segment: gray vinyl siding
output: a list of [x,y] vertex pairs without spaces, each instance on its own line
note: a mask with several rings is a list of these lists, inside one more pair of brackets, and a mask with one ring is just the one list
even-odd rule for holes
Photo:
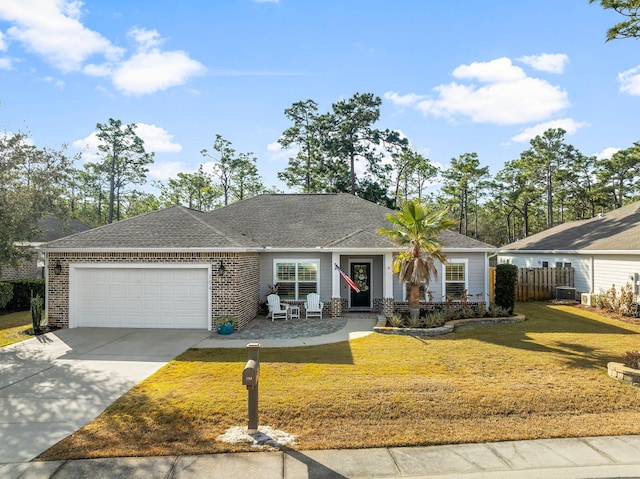
[[273,265],[274,259],[313,259],[320,260],[319,281],[319,294],[322,301],[331,301],[332,284],[332,280],[331,276],[333,271],[331,253],[290,253],[285,252],[281,253],[262,253],[260,256],[260,299],[266,301],[266,297],[269,292],[268,286],[274,284],[274,278]]
[[[482,294],[479,300],[484,302],[485,286],[485,280],[488,273],[485,261],[485,253],[451,253],[447,255],[448,261],[453,262],[457,260],[467,260],[467,288],[468,294],[472,296],[475,301],[475,294]],[[443,264],[437,265],[437,277],[431,280],[428,290],[432,293],[434,302],[440,302],[444,301],[443,287],[444,275]],[[393,292],[395,301],[402,301],[404,285],[399,282],[397,275],[394,275],[394,281]]]

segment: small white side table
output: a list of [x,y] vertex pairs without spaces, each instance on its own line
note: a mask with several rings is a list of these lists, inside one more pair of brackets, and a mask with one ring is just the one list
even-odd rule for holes
[[288,309],[289,311],[289,315],[291,319],[299,319],[300,317],[300,307],[295,305],[290,305]]

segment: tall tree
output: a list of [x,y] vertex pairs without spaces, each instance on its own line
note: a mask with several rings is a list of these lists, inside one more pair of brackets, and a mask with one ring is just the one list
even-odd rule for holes
[[595,164],[598,168],[597,175],[600,185],[601,191],[605,193],[609,198],[613,208],[618,208],[624,205],[625,201],[634,196],[638,191],[637,180],[640,175],[640,142],[635,142],[632,147],[617,152],[609,159],[601,160]]
[[406,201],[411,197],[415,197],[420,201],[423,197],[428,184],[434,182],[437,177],[439,170],[425,157],[411,148],[402,148],[400,152],[394,153],[392,157],[395,174],[393,197],[393,208],[397,207],[402,201]]
[[470,202],[475,218],[474,237],[477,236],[477,214],[479,199],[483,190],[487,185],[486,181],[489,176],[488,167],[480,167],[480,163],[476,153],[464,153],[457,158],[451,158],[451,166],[443,172],[444,181],[443,192],[453,198],[458,212],[458,232],[462,234],[469,235],[469,218]]
[[385,235],[399,246],[406,248],[395,257],[392,266],[394,273],[398,274],[398,278],[401,282],[410,284],[409,306],[414,317],[419,314],[419,289],[421,284],[428,285],[432,278],[437,277],[437,262],[443,263],[447,260],[442,250],[442,245],[438,237],[440,232],[453,226],[455,222],[448,219],[446,210],[432,213],[428,213],[421,201],[409,200],[402,204],[401,209],[393,214],[386,215],[387,220],[395,227],[378,230],[378,234]]
[[123,125],[121,121],[110,118],[106,124],[97,123],[97,136],[100,141],[98,151],[102,158],[101,168],[105,171],[109,180],[109,197],[107,222],[112,223],[115,215],[117,220],[120,220],[120,208],[121,196],[125,191],[125,187],[130,184],[142,184],[146,182],[147,165],[153,162],[153,154],[145,151],[143,140],[135,132],[136,124]]
[[285,109],[285,116],[292,121],[293,125],[284,131],[278,142],[285,149],[293,147],[297,147],[296,156],[289,159],[289,165],[284,171],[278,173],[278,178],[284,181],[290,187],[300,187],[303,194],[323,191],[326,187],[324,176],[322,142],[324,133],[322,127],[324,123],[318,113],[318,105],[314,100],[309,100],[293,103],[291,107]]
[[33,253],[19,246],[19,243],[29,240],[35,232],[37,220],[48,214],[56,214],[62,210],[61,198],[72,168],[72,162],[64,153],[64,148],[59,151],[47,148],[41,148],[28,144],[26,135],[20,133],[12,135],[0,135],[0,266],[15,264],[19,259]]
[[523,153],[523,158],[532,166],[537,169],[537,177],[543,178],[544,189],[546,198],[546,213],[547,228],[554,227],[554,206],[553,202],[554,190],[554,185],[557,179],[563,175],[568,166],[572,164],[576,151],[574,147],[564,143],[565,130],[561,128],[552,128],[545,131],[542,135],[538,135],[530,141],[531,148]]
[[588,0],[592,3],[599,2],[604,9],[611,9],[627,18],[608,29],[606,36],[606,41],[610,41],[615,39],[636,38],[640,38],[640,0]]
[[179,204],[202,211],[210,211],[219,205],[219,199],[222,194],[222,188],[218,185],[214,185],[212,175],[204,171],[203,165],[200,165],[197,171],[192,173],[187,173],[179,172],[175,178],[170,178],[166,183],[158,182],[153,183],[160,191],[160,202],[165,205],[170,205]]
[[265,189],[261,178],[258,174],[256,163],[256,159],[252,153],[243,153],[237,154],[230,141],[223,138],[220,134],[216,134],[216,138],[212,147],[218,154],[212,154],[206,149],[201,150],[201,154],[214,160],[213,173],[220,181],[220,185],[222,189],[224,202],[224,206],[228,205],[231,199],[240,200],[248,196],[252,196],[261,192]]
[[361,161],[365,163],[370,179],[380,178],[384,170],[379,166],[385,152],[407,144],[406,139],[401,138],[398,132],[387,129],[383,131],[372,127],[380,118],[380,111],[381,99],[370,93],[360,94],[356,93],[348,100],[342,100],[332,104],[332,113],[330,117],[330,132],[327,145],[330,156],[347,164],[350,171],[349,192],[355,196],[357,183],[356,170],[356,162]]

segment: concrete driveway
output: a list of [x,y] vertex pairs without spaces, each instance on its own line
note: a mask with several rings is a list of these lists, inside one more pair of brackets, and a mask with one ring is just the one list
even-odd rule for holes
[[183,330],[78,328],[57,331],[0,349],[0,464],[27,462],[92,420],[116,399],[182,352],[210,337],[210,331]]

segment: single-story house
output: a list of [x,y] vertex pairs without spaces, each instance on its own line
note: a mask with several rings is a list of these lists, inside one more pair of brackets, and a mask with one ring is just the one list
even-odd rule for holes
[[[565,223],[500,248],[498,254],[498,262],[514,264],[522,268],[557,267],[573,267],[577,299],[581,299],[581,293],[596,294],[615,285],[617,289],[630,283],[635,293],[640,293],[640,202],[636,202],[590,219]],[[585,296],[585,302],[589,301],[589,296]]]
[[[269,194],[258,196],[206,213],[177,205],[57,240],[46,245],[47,273],[47,314],[49,323],[64,327],[211,328],[215,317],[230,314],[236,316],[240,328],[256,316],[272,285],[277,284],[281,300],[301,304],[309,292],[317,292],[324,303],[325,316],[337,317],[348,311],[378,311],[390,316],[396,304],[406,300],[406,289],[392,272],[391,263],[399,248],[377,232],[378,228],[390,226],[385,217],[394,211],[348,194]],[[494,247],[450,231],[442,231],[441,238],[449,262],[439,266],[438,279],[431,282],[428,288],[438,302],[447,294],[454,296],[466,291],[487,304],[489,256],[497,251]],[[339,265],[358,285],[361,293],[356,293],[341,277],[334,265]]]
[[16,266],[7,265],[2,267],[0,274],[0,281],[24,279],[36,279],[45,277],[45,270],[44,254],[38,252],[38,248],[45,243],[76,233],[89,230],[90,226],[73,219],[61,219],[52,215],[48,215],[36,222],[36,231],[33,236],[25,241],[20,242],[19,246],[32,250],[32,254],[27,257],[20,260]]

